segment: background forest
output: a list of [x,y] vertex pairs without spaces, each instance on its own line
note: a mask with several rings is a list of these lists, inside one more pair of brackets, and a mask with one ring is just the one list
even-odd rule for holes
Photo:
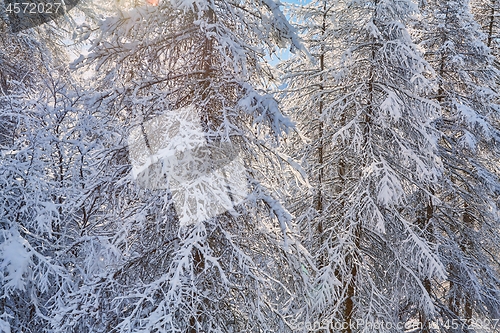
[[[314,0],[305,4],[282,4],[274,0],[118,0],[101,3],[83,0],[63,18],[15,33],[2,13],[0,23],[0,332],[213,333],[245,332],[440,333],[500,332],[500,3],[496,0]],[[167,159],[137,170],[142,155],[180,151],[185,163],[170,165]],[[178,124],[176,139],[162,141],[167,123]],[[132,146],[131,137],[144,133],[144,145]],[[284,53],[288,55],[274,67],[269,60]],[[166,168],[176,169],[176,176],[165,177]],[[232,189],[237,182],[244,184],[238,193]],[[214,209],[214,200],[225,201]]]

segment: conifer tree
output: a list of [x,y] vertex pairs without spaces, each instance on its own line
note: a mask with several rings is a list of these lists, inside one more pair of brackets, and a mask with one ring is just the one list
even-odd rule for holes
[[495,67],[498,68],[499,51],[500,25],[499,19],[500,3],[496,0],[474,0],[470,2],[472,14],[486,36],[484,41],[483,41],[490,50],[495,59]]
[[440,310],[441,323],[445,323],[444,331],[454,331],[449,326],[450,320],[464,320],[465,324],[459,328],[465,332],[474,318],[499,318],[499,295],[498,254],[493,244],[498,244],[499,217],[498,213],[499,177],[498,169],[499,149],[498,106],[495,102],[496,98],[495,83],[498,79],[498,72],[493,66],[493,58],[487,45],[483,44],[480,28],[471,15],[468,1],[429,1],[422,8],[424,21],[421,45],[438,76],[438,90],[433,99],[441,105],[442,116],[435,124],[441,133],[439,153],[443,163],[444,171],[438,184],[433,185],[432,193],[437,201],[428,206],[425,220],[427,237],[434,239],[440,245],[440,256],[448,271],[447,282],[432,282],[434,301]]
[[[288,44],[301,46],[275,1],[250,1],[246,2],[162,1],[156,6],[130,6],[124,3],[121,12],[100,22],[99,31],[88,56],[75,63],[74,67],[96,71],[96,83],[81,104],[94,111],[106,122],[108,141],[87,157],[86,165],[94,165],[95,179],[89,175],[79,203],[86,222],[81,225],[81,239],[73,248],[78,288],[65,294],[64,299],[54,311],[54,330],[58,332],[112,331],[123,332],[264,332],[292,330],[292,320],[300,311],[300,301],[308,254],[294,238],[291,216],[278,200],[277,188],[281,182],[280,172],[294,163],[276,150],[281,138],[293,125],[280,111],[276,101],[260,86],[272,79],[270,69],[263,61],[267,50]],[[178,206],[173,188],[160,186],[142,187],[132,177],[133,150],[127,140],[136,128],[145,129],[157,119],[182,117],[188,109],[188,119],[195,119],[202,128],[204,144],[215,151],[226,145],[236,147],[244,161],[244,168],[236,170],[226,178],[244,177],[247,197],[231,211],[199,220],[184,221],[186,206]],[[209,192],[200,191],[185,199],[196,202],[193,217],[204,213]],[[188,146],[201,143],[190,140],[189,134],[183,143]],[[201,182],[208,188],[213,184]]]
[[[304,39],[316,59],[314,64],[296,57],[283,66],[288,84],[284,99],[290,113],[296,115],[303,132],[309,136],[310,141],[304,145],[302,157],[316,190],[307,203],[315,209],[309,212],[299,207],[296,215],[302,214],[312,235],[311,247],[317,255],[318,272],[312,290],[312,321],[337,322],[344,332],[402,331],[396,326],[413,321],[421,310],[429,317],[436,311],[428,289],[421,282],[426,278],[444,279],[446,270],[437,256],[436,243],[425,237],[418,223],[420,197],[428,195],[430,185],[437,180],[441,169],[437,148],[437,134],[430,124],[439,116],[437,105],[425,97],[433,89],[432,70],[414,45],[405,26],[416,9],[410,1],[318,1],[309,4],[298,10],[304,29]],[[369,326],[378,321],[389,325],[393,328]]]

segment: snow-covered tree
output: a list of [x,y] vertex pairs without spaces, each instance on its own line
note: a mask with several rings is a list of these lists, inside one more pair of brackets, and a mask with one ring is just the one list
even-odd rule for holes
[[[18,36],[9,32],[7,24],[2,21],[0,21],[0,96],[5,96],[11,93],[17,83],[22,83],[29,86],[33,86],[38,78],[40,78],[40,74],[44,72],[43,60],[44,52],[40,52],[40,48],[44,49],[37,40],[31,36],[25,35]],[[9,141],[10,134],[13,130],[14,123],[3,115],[0,124],[0,145],[5,144]],[[7,107],[3,103],[0,107]]]
[[73,284],[67,250],[75,237],[76,222],[72,214],[73,206],[67,202],[78,193],[78,182],[74,182],[75,166],[79,161],[78,147],[75,143],[74,126],[78,126],[75,116],[75,99],[71,98],[66,86],[67,82],[55,71],[44,75],[45,84],[38,78],[34,87],[17,80],[9,84],[11,93],[0,97],[0,115],[13,123],[8,138],[1,147],[0,166],[0,262],[0,281],[1,289],[0,308],[2,329],[7,332],[30,331],[45,332],[50,331],[48,320],[53,306],[57,302],[62,290],[71,290]]
[[[314,209],[308,213],[301,206],[295,214],[304,217],[311,234],[311,247],[317,256],[318,271],[311,295],[311,320],[338,323],[344,332],[402,331],[396,324],[414,321],[420,312],[430,316],[436,311],[428,289],[422,282],[425,278],[443,280],[446,270],[437,257],[436,243],[426,237],[418,222],[422,198],[429,194],[429,188],[439,177],[441,166],[437,151],[437,134],[431,122],[439,116],[437,104],[424,97],[433,89],[432,70],[413,43],[405,25],[417,9],[410,1],[314,1],[298,10],[305,40],[315,58],[315,63],[296,57],[282,66],[288,84],[283,101],[295,116],[302,130],[309,138],[298,154],[302,157],[311,177],[312,194],[308,203]],[[386,323],[393,328],[367,325],[378,321]],[[355,327],[345,327],[352,322]]]
[[498,68],[499,55],[500,29],[499,15],[500,11],[500,2],[496,0],[472,0],[470,3],[472,14],[481,27],[483,32],[487,38],[483,41],[490,50],[492,54],[496,57],[496,68]]
[[[295,240],[291,216],[279,203],[280,172],[295,163],[276,151],[280,138],[292,125],[291,121],[280,113],[276,101],[260,87],[273,78],[264,60],[267,50],[290,43],[301,48],[292,30],[275,1],[216,2],[162,2],[157,6],[130,6],[124,2],[120,12],[100,22],[99,31],[88,56],[75,63],[75,67],[94,70],[96,79],[91,91],[81,101],[83,107],[98,114],[107,130],[102,133],[96,132],[102,143],[82,158],[93,171],[86,176],[78,205],[81,220],[80,238],[72,247],[76,289],[65,291],[64,299],[53,310],[55,332],[252,332],[291,331],[291,322],[300,310],[299,300],[306,279],[307,253]],[[192,153],[200,168],[216,167],[204,154],[214,153],[226,146],[234,147],[242,157],[242,167],[225,176],[228,183],[243,176],[247,193],[245,200],[228,211],[203,219],[215,184],[207,178],[183,179],[191,191],[184,195],[187,205],[178,205],[172,179],[166,187],[161,176],[155,186],[143,186],[133,179],[132,162],[135,149],[129,139],[142,131],[148,155],[167,152],[169,142],[161,142],[162,131],[171,124],[160,119],[176,119],[187,128],[197,128],[186,120],[196,120],[202,130],[202,140],[180,131],[183,157]],[[196,145],[208,147],[205,152]],[[231,192],[226,197],[234,198]]]
[[[434,68],[438,76],[438,88],[433,99],[441,105],[442,117],[435,123],[441,133],[440,144],[440,155],[445,170],[439,182],[432,189],[433,197],[439,200],[430,200],[425,219],[427,237],[436,241],[440,247],[440,256],[448,271],[448,281],[441,283],[432,283],[433,300],[440,309],[441,323],[464,318],[469,321],[473,318],[499,318],[500,287],[497,244],[499,226],[498,197],[500,193],[499,172],[499,106],[495,103],[498,72],[493,66],[493,60],[479,27],[472,17],[468,1],[429,1],[422,7],[423,21],[421,28],[421,45],[429,62]],[[441,328],[445,331],[453,331],[450,327]]]
[[61,206],[58,202],[63,196],[58,181],[60,166],[59,158],[64,149],[59,141],[58,129],[65,113],[71,113],[71,104],[66,87],[68,77],[61,66],[65,53],[58,45],[54,29],[45,27],[31,30],[27,32],[13,33],[5,23],[1,20],[0,49],[0,257],[0,331],[5,332],[30,331],[45,332],[47,328],[47,304],[57,292],[58,288],[69,282],[63,265],[54,254],[65,243],[55,240],[64,239],[61,233],[63,221]]

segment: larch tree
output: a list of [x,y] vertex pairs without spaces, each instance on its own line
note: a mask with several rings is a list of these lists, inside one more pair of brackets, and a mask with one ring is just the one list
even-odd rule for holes
[[[308,253],[295,239],[292,217],[279,201],[280,173],[287,169],[293,170],[294,162],[276,149],[282,137],[294,124],[279,111],[277,102],[261,87],[274,78],[264,58],[269,50],[289,44],[298,49],[302,47],[276,2],[262,1],[162,1],[156,6],[136,6],[123,2],[120,11],[100,22],[88,56],[76,61],[73,67],[92,70],[97,76],[92,88],[81,102],[84,108],[100,115],[107,134],[102,143],[84,157],[85,165],[92,166],[94,172],[83,176],[85,186],[78,200],[81,238],[73,243],[71,252],[77,289],[65,291],[64,298],[53,311],[54,332],[269,332],[293,330],[292,320],[300,315],[303,286],[307,279]],[[136,180],[134,160],[142,158],[134,145],[136,135],[144,137],[144,150],[150,154],[174,154],[174,141],[181,147],[175,152],[180,160],[192,158],[191,166],[183,163],[178,178],[156,177],[170,166],[166,157],[159,169],[150,164]],[[219,168],[219,160],[236,158],[227,151],[233,151],[242,158],[240,168],[226,170],[223,181],[229,183],[222,190],[215,188],[214,169]],[[210,216],[210,202],[214,196],[228,198],[235,206]],[[230,185],[242,179],[245,196],[237,201]],[[162,141],[171,126],[178,126],[174,139]],[[186,190],[181,195],[174,185]],[[185,176],[191,171],[197,177]]]
[[431,317],[436,311],[430,292],[422,282],[426,279],[442,280],[446,277],[445,266],[439,261],[436,243],[425,236],[419,221],[421,211],[420,199],[428,195],[431,184],[437,181],[442,169],[437,148],[438,135],[431,122],[439,117],[439,105],[425,97],[433,90],[432,70],[414,44],[406,28],[417,8],[409,1],[315,1],[298,9],[303,37],[315,58],[315,62],[294,58],[282,66],[287,84],[283,99],[289,113],[295,115],[302,132],[310,137],[298,155],[302,158],[311,179],[312,190],[308,204],[314,208],[308,212],[298,205],[294,215],[304,217],[303,230],[311,230],[311,247],[317,256],[318,271],[311,292],[311,321],[319,321],[347,332],[401,332],[402,326],[418,320],[420,315]]
[[[448,280],[428,282],[440,316],[439,325],[444,332],[457,332],[449,323],[459,322],[459,332],[467,332],[477,320],[499,318],[500,299],[499,266],[497,245],[499,225],[498,198],[500,193],[499,172],[499,107],[495,102],[497,96],[495,83],[498,79],[498,72],[493,65],[494,59],[479,27],[471,14],[469,2],[465,1],[429,1],[422,6],[423,20],[420,43],[428,61],[436,71],[438,88],[433,98],[441,107],[443,113],[434,126],[440,131],[439,150],[444,170],[439,182],[431,190],[433,201],[428,200],[425,217],[426,234],[438,244],[440,257],[448,272]],[[493,324],[486,329],[495,330]],[[491,45],[491,40],[486,36],[486,41]]]
[[470,3],[472,13],[475,19],[480,26],[484,34],[486,35],[483,41],[490,50],[495,59],[494,64],[497,69],[499,68],[500,46],[500,2],[496,0],[472,0]]
[[[332,66],[335,62],[336,36],[333,3],[325,0],[312,2],[304,5],[289,5],[288,9],[292,22],[298,30],[312,57],[295,56],[277,66],[282,73],[285,87],[281,93],[282,106],[297,120],[297,132],[289,138],[287,153],[300,162],[308,177],[308,186],[300,186],[295,182],[290,182],[288,207],[296,216],[297,223],[304,238],[304,243],[312,253],[318,254],[310,274],[318,273],[324,280],[323,289],[314,288],[314,283],[308,287],[312,290],[316,289],[327,299],[337,294],[333,291],[337,286],[330,280],[335,277],[328,262],[329,258],[324,254],[328,251],[327,234],[324,230],[332,219],[327,212],[335,211],[336,204],[334,198],[336,187],[333,183],[332,173],[337,174],[342,164],[340,154],[334,155],[330,148],[331,137],[334,135],[335,127],[324,115],[339,96],[335,92],[336,81],[331,79],[335,75]],[[318,306],[310,314],[309,321],[304,322],[313,327],[313,322],[324,322],[339,314],[338,310],[332,313],[327,309],[322,310]]]

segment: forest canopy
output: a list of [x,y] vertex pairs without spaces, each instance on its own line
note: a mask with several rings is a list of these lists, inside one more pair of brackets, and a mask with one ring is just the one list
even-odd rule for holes
[[493,0],[314,0],[303,3],[283,3],[273,0],[118,0],[112,1],[0,0],[0,333],[140,333],[332,332],[353,333],[500,333],[500,2]]

